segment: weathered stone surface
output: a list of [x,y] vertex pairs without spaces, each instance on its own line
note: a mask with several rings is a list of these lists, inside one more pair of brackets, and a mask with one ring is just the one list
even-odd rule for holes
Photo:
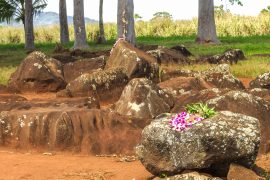
[[147,51],[147,53],[156,58],[158,63],[161,64],[189,64],[190,62],[189,58],[188,58],[181,53],[181,52],[174,49],[170,49],[163,47],[159,47],[159,48],[155,50]]
[[246,59],[242,50],[238,49],[231,49],[233,50],[228,50],[226,51],[222,54],[220,54],[204,58],[199,60],[200,61],[206,61],[211,64],[217,64],[228,63],[232,64],[234,63],[236,64],[239,60],[243,60]]
[[266,101],[259,97],[257,97],[247,93],[239,91],[231,91],[221,96],[211,99],[206,102],[209,106],[215,107],[216,110],[226,110],[251,116],[256,118],[259,119],[261,126],[262,140],[261,142],[260,153],[265,153],[266,151],[266,146],[268,146],[268,141],[270,138],[270,103]]
[[153,118],[163,113],[170,112],[170,108],[174,105],[173,100],[171,96],[163,91],[150,80],[143,78],[138,78],[130,81],[128,85],[125,88],[119,100],[115,105],[115,111],[123,115],[128,115],[141,118]]
[[158,64],[156,63],[156,59],[144,52],[136,48],[127,42],[123,40],[119,40],[111,52],[111,55],[108,60],[105,69],[107,70],[111,68],[123,68],[126,72],[129,79],[135,78],[144,77],[151,79],[155,79],[158,78],[159,68]]
[[195,77],[200,75],[200,72],[196,71],[186,70],[178,69],[180,70],[170,69],[165,67],[163,68],[162,69],[160,75],[161,76],[160,79],[161,82],[168,80],[172,78],[181,77]]
[[188,91],[183,93],[175,99],[175,105],[172,109],[171,112],[174,113],[178,113],[184,111],[185,111],[185,107],[186,105],[195,103],[202,102],[204,103],[210,99],[212,99],[220,96],[228,92],[230,90],[226,89],[221,89],[213,88],[211,89],[206,89],[196,93],[191,93],[191,91]]
[[163,173],[169,175],[175,175],[180,173],[184,170],[203,169],[218,167],[221,169],[227,169],[231,162],[236,162],[245,166],[249,166],[253,164],[256,158],[260,142],[260,126],[259,121],[255,118],[240,114],[236,114],[228,111],[223,111],[213,117],[196,124],[191,128],[180,132],[172,130],[169,123],[172,114],[162,117],[151,122],[149,126],[145,127],[142,133],[142,143],[136,147],[136,152],[139,158],[148,171],[155,175],[160,175]]
[[262,177],[260,177],[254,172],[250,169],[248,169],[242,166],[232,163],[230,166],[229,172],[227,176],[227,179],[230,180],[247,180],[245,179],[252,180],[258,180]]
[[266,72],[268,73],[265,73],[261,75],[260,75],[254,80],[250,82],[250,87],[253,88],[264,88],[270,90],[270,72]]
[[256,88],[252,88],[254,89],[249,89],[248,92],[249,93],[255,96],[256,96],[260,97],[269,102],[270,102],[270,90],[266,89]]
[[134,147],[140,140],[142,128],[149,122],[147,120],[125,117],[109,111],[93,109],[90,110],[77,108],[46,108],[37,108],[30,111],[24,111],[1,112],[0,115],[0,146],[10,147],[14,147],[26,150],[36,148],[44,150],[70,150],[89,154],[100,154],[125,153],[129,154],[134,151]]
[[67,85],[66,89],[68,93],[71,97],[76,97],[91,96],[96,98],[101,101],[113,102],[117,101],[121,94],[123,89],[128,82],[128,78],[126,74],[124,73],[122,68],[117,68],[115,69],[110,69],[102,71],[97,71],[90,74],[83,74]]
[[22,62],[16,71],[12,74],[8,85],[11,90],[18,92],[54,92],[64,88],[66,84],[64,80],[63,75],[62,64],[58,61],[54,59],[46,57],[46,55],[41,52],[35,51],[26,57]]
[[215,67],[206,71],[204,71],[200,74],[204,77],[204,80],[214,85],[218,88],[222,88],[237,89],[244,89],[244,86],[242,82],[238,79],[233,76],[230,71],[230,66],[227,64],[222,64]]
[[212,88],[212,85],[207,83],[202,78],[196,77],[175,77],[177,78],[172,78],[166,81],[159,83],[158,86],[162,89],[176,97],[189,91],[191,91],[196,92],[204,89],[208,89]]
[[66,82],[68,83],[72,81],[81,75],[85,73],[90,73],[98,69],[104,69],[106,62],[106,57],[104,56],[100,56],[100,57],[88,59],[84,59],[73,62],[68,63],[64,65],[64,77]]
[[221,178],[213,177],[211,175],[203,173],[199,173],[194,171],[195,172],[184,172],[178,175],[167,177],[161,178],[157,177],[152,180],[222,180]]
[[170,48],[171,49],[175,50],[182,54],[186,57],[192,56],[192,53],[183,45],[177,45]]

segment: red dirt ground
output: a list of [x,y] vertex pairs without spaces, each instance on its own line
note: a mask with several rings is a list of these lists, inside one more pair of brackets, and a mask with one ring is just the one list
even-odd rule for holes
[[89,179],[101,180],[105,179],[120,180],[145,180],[153,175],[147,172],[143,166],[139,161],[129,162],[118,162],[120,158],[112,157],[101,157],[89,156],[75,155],[64,153],[58,154],[51,156],[38,153],[28,153],[16,152],[5,149],[0,149],[0,180],[28,179],[41,180],[53,179],[58,180],[62,179],[66,180]]

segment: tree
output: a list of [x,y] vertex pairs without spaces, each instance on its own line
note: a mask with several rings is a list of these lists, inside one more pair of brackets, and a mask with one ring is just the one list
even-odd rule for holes
[[84,0],[74,0],[74,14],[73,18],[74,26],[74,34],[75,40],[73,49],[84,49],[89,48],[89,45],[87,44],[86,33],[85,27],[84,10]]
[[63,44],[64,44],[69,42],[69,33],[68,24],[67,15],[66,0],[59,0],[59,14],[60,30],[60,43]]
[[153,14],[153,16],[152,20],[156,20],[157,18],[157,20],[164,19],[172,20],[172,15],[169,13],[164,11],[162,12],[155,12],[157,13]]
[[12,20],[14,20],[18,22],[22,22],[24,26],[25,34],[25,48],[28,50],[33,50],[34,48],[34,41],[33,20],[33,16],[41,12],[47,5],[47,0],[33,0],[35,1],[29,0],[0,0],[0,20],[1,22],[5,21],[8,23]]
[[118,0],[118,4],[117,21],[117,28],[118,38],[122,38],[134,45],[135,45],[135,36],[134,17],[134,5],[133,0]]
[[104,30],[103,15],[103,0],[100,0],[99,7],[99,32],[98,43],[102,43],[106,42],[105,34]]
[[198,32],[196,40],[196,42],[201,43],[219,43],[219,41],[217,37],[216,30],[214,15],[214,0],[199,0],[199,6],[198,25]]
[[25,49],[30,50],[30,51],[35,49],[34,44],[34,36],[33,19],[33,7],[32,0],[25,0],[25,21],[24,19],[25,27]]
[[134,19],[137,20],[142,19],[142,15],[141,17],[140,15],[136,13],[134,16]]
[[[220,43],[220,42],[217,37],[215,21],[214,14],[214,0],[199,0],[199,6],[198,25],[198,33],[197,35],[196,42],[201,43]],[[237,5],[242,5],[242,2],[239,0],[229,0],[229,1],[232,5],[235,3],[239,4]]]
[[262,15],[263,14],[266,13],[270,13],[270,6],[266,6],[268,7],[261,10]]

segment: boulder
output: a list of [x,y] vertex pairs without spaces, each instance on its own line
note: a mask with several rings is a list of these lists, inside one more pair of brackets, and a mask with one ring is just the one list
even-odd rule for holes
[[270,103],[266,101],[261,98],[244,92],[238,91],[231,91],[221,96],[211,99],[206,102],[209,106],[213,107],[217,110],[226,110],[234,112],[243,114],[257,118],[260,122],[261,126],[262,138],[261,142],[260,153],[265,153],[269,142],[268,142],[270,138]]
[[238,79],[233,76],[230,71],[230,66],[227,64],[221,64],[211,69],[201,72],[201,76],[203,76],[204,80],[209,83],[213,84],[215,87],[220,88],[239,89],[243,89],[245,88],[242,82]]
[[264,88],[270,90],[270,72],[265,73],[260,75],[254,80],[250,82],[250,88]]
[[80,152],[84,154],[91,154],[95,155],[100,154],[130,154],[134,153],[134,147],[140,140],[142,128],[150,121],[143,119],[138,119],[130,117],[121,116],[118,114],[106,110],[71,108],[48,108],[46,109],[34,108],[28,111],[22,110],[18,111],[4,112],[0,112],[0,147],[14,148],[24,150],[30,150],[37,149],[43,151],[50,151],[67,150],[75,152]]
[[111,52],[111,54],[107,62],[105,69],[107,70],[113,68],[123,68],[127,74],[128,78],[130,79],[134,78],[145,77],[151,79],[157,79],[158,77],[159,71],[159,67],[157,63],[156,64],[156,59],[151,56],[147,54],[143,51],[136,48],[134,46],[123,40],[119,40],[115,45]]
[[192,93],[189,91],[182,93],[181,95],[176,97],[175,102],[175,106],[172,108],[171,112],[174,113],[178,113],[184,111],[185,111],[185,107],[186,105],[195,103],[202,102],[204,103],[210,99],[212,99],[220,96],[228,92],[230,90],[226,89],[224,89],[210,88],[212,89],[208,89],[202,90],[198,92],[194,92]]
[[173,49],[171,49],[163,47],[159,47],[159,48],[155,50],[147,51],[147,53],[156,58],[158,63],[161,64],[189,64],[190,62],[189,58],[188,58],[181,53],[180,51]]
[[269,102],[270,102],[270,89],[268,90],[269,89],[254,88],[253,89],[249,89],[247,92],[255,96],[256,96],[260,97]]
[[198,71],[187,70],[181,69],[172,69],[164,67],[160,70],[160,82],[162,82],[168,80],[172,78],[181,77],[193,77],[200,76],[200,72]]
[[184,172],[178,175],[167,177],[161,178],[157,177],[152,180],[212,180],[210,179],[217,180],[223,180],[220,178],[216,177],[212,177],[211,175],[203,173],[199,173],[199,172],[194,171],[192,172]]
[[81,75],[85,73],[90,73],[98,69],[104,69],[106,63],[106,59],[105,56],[100,56],[100,57],[88,59],[84,59],[73,62],[68,63],[64,65],[64,77],[66,82],[68,83],[72,81]]
[[97,71],[90,74],[87,73],[80,76],[73,81],[72,81],[67,85],[66,90],[67,94],[72,97],[76,97],[91,96],[96,98],[101,101],[105,101],[108,102],[112,101],[114,102],[118,100],[125,86],[128,82],[128,78],[126,74],[124,72],[122,68],[117,68],[113,69],[110,69],[101,71]]
[[136,78],[131,80],[125,88],[119,100],[115,105],[115,111],[123,115],[128,115],[139,118],[147,118],[151,119],[163,113],[170,112],[170,110],[173,105],[173,100],[171,96],[163,91],[150,80],[143,78]]
[[136,152],[140,160],[149,172],[155,175],[160,175],[164,174],[169,175],[175,175],[180,173],[184,170],[192,170],[209,169],[209,170],[221,172],[228,169],[230,163],[235,162],[248,167],[252,165],[256,158],[260,142],[260,126],[259,121],[255,118],[226,111],[222,111],[212,118],[206,119],[194,125],[190,128],[180,132],[174,130],[170,127],[169,122],[173,114],[163,115],[152,121],[150,125],[145,127],[142,133],[142,142],[136,148]]
[[222,54],[220,54],[204,58],[201,60],[198,61],[202,62],[200,61],[205,61],[211,64],[217,64],[228,63],[233,64],[233,63],[237,64],[238,61],[246,59],[242,50],[238,49],[231,49],[226,51]]
[[248,169],[242,166],[232,163],[230,166],[229,172],[227,176],[227,180],[243,180],[247,179],[247,176],[249,180],[258,180],[262,178],[260,177],[254,172],[250,169]]
[[172,78],[166,81],[164,81],[158,84],[159,87],[165,91],[168,92],[174,96],[178,96],[185,93],[185,92],[190,91],[197,92],[204,89],[208,89],[212,88],[211,84],[209,84],[202,79],[203,78],[195,77],[175,77],[177,78]]
[[186,57],[192,56],[192,53],[183,45],[177,45],[170,48],[171,49],[175,50],[182,54]]
[[35,51],[27,56],[22,62],[15,72],[11,76],[8,86],[10,90],[17,92],[55,92],[65,88],[66,84],[63,77],[63,73],[62,64],[58,61],[54,59],[47,57],[43,52]]

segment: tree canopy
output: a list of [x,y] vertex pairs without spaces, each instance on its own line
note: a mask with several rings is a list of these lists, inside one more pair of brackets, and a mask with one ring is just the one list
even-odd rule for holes
[[[25,0],[0,0],[0,22],[6,21],[8,23],[12,20],[19,22],[21,21],[24,25],[25,11]],[[47,0],[34,0],[33,3],[33,11],[34,15],[35,15],[41,12],[47,5]]]

